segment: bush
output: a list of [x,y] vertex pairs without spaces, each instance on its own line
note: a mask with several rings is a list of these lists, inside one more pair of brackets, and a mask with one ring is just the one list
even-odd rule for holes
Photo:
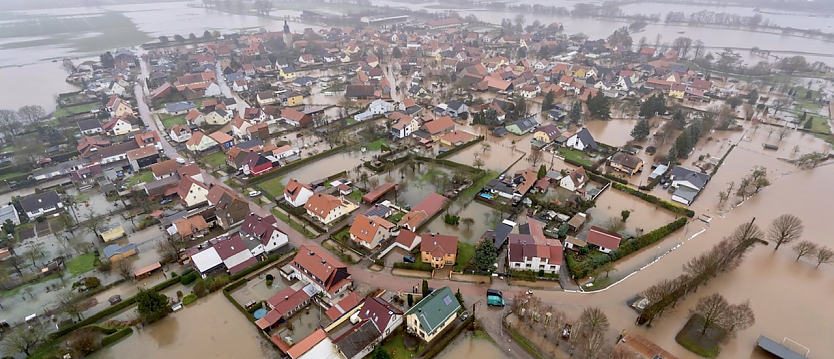
[[274,276],[271,274],[267,274],[265,277],[267,281],[272,281],[274,280]]
[[188,285],[192,283],[197,280],[197,274],[195,273],[191,273],[182,276],[179,278],[179,282],[183,285]]
[[182,300],[182,304],[185,306],[190,304],[194,302],[198,299],[198,296],[197,295],[193,293],[189,293],[189,294],[184,296]]
[[92,324],[78,330],[78,331],[87,330],[92,330],[103,334],[108,335],[112,334],[118,331],[118,329],[110,327],[101,326],[101,325]]
[[206,285],[205,281],[201,280],[195,283],[192,290],[195,295],[199,297],[202,297],[208,294],[209,292]]
[[649,194],[641,192],[630,187],[617,183],[613,183],[612,186],[616,189],[640,198],[650,203],[652,203],[664,208],[674,213],[694,218],[695,212],[691,210],[674,204]]
[[172,271],[171,274],[171,278],[175,278],[179,275],[177,273]]
[[100,260],[97,267],[98,267],[99,270],[103,272],[109,272],[112,268],[112,263],[108,260],[104,259],[106,260]]
[[84,280],[84,284],[87,289],[93,289],[97,288],[101,286],[101,281],[96,277],[86,277]]
[[133,332],[132,328],[125,328],[113,334],[107,336],[103,338],[101,344],[103,348],[123,338],[132,334]]

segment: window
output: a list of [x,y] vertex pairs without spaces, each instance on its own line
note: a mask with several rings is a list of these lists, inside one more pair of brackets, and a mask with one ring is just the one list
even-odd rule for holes
[[528,263],[527,265],[526,263],[526,268],[532,268],[532,264]]

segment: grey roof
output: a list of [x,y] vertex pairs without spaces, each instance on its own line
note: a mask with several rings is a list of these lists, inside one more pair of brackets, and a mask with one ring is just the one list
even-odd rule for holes
[[672,169],[670,177],[675,181],[687,181],[700,189],[702,189],[709,179],[711,177],[707,174],[698,172],[681,166],[677,166]]
[[785,359],[805,359],[806,357],[800,354],[793,351],[781,344],[761,335],[757,341],[757,346],[762,349],[780,358]]
[[344,334],[336,339],[335,344],[346,358],[353,358],[367,347],[372,344],[381,336],[381,332],[377,328],[371,320],[365,320],[360,323],[350,328],[347,333]]
[[649,175],[649,179],[653,179],[664,174],[667,170],[669,166],[665,165],[662,164],[657,166],[653,172]]
[[575,134],[582,142],[582,143],[595,150],[599,147],[593,138],[593,137],[587,129],[588,128],[582,128],[579,132]]
[[493,134],[496,136],[502,137],[503,136],[508,132],[505,127],[500,127],[493,130]]
[[83,158],[75,160],[59,163],[50,167],[42,168],[32,171],[32,176],[37,177],[46,174],[55,172],[59,172],[59,174],[64,174],[69,173],[70,168],[80,165],[82,165],[90,162],[89,159]]
[[382,217],[388,214],[391,210],[386,206],[381,204],[377,204],[369,210],[363,215],[367,216],[365,217],[378,216]]
[[227,111],[226,111],[221,108],[217,108],[216,110],[215,108],[215,112],[219,115],[223,117],[226,117],[228,115]]
[[680,186],[674,191],[673,195],[687,200],[688,203],[692,203],[699,192],[698,190],[695,190],[685,186]]
[[239,79],[243,79],[245,78],[245,74],[243,73],[233,73],[226,75],[226,79],[227,83],[231,83]]
[[511,194],[514,193],[514,189],[510,186],[497,179],[492,179],[486,184],[484,188],[491,191],[495,191],[507,193]]
[[17,224],[20,223],[19,217],[16,210],[14,206],[10,206],[0,207],[0,224],[4,223],[7,220],[13,220],[11,221]]
[[44,208],[55,207],[60,202],[60,198],[57,192],[53,190],[47,192],[37,193],[21,198],[19,202],[25,212],[36,212],[40,209]]
[[252,65],[256,67],[262,67],[267,68],[265,67],[269,67],[273,64],[268,60],[254,60],[256,61],[252,61]]
[[309,76],[302,76],[297,78],[292,82],[295,84],[303,85],[307,83],[308,82],[314,83],[318,80],[316,78]]
[[518,127],[521,132],[527,132],[535,128],[538,124],[535,119],[531,116],[523,119],[518,120],[514,122],[507,126],[508,127],[514,125]]
[[120,246],[119,244],[113,244],[109,245],[102,250],[106,258],[110,258],[118,254],[130,252],[134,250],[138,251],[138,247],[134,244],[131,243],[124,246]]
[[87,120],[82,120],[77,122],[78,125],[80,130],[83,131],[91,130],[96,129],[100,129],[101,127],[101,123],[96,119],[85,119]]
[[405,313],[406,316],[413,314],[417,316],[418,320],[424,332],[431,333],[436,330],[461,308],[461,306],[451,289],[447,286],[436,290],[424,298]]
[[256,138],[251,140],[238,143],[236,146],[242,149],[247,149],[258,146],[263,146],[264,144],[263,140],[260,139],[260,138]]
[[186,101],[178,101],[180,102],[169,103],[165,105],[166,110],[169,112],[174,112],[187,111],[196,108],[196,107],[192,102]]
[[503,221],[498,224],[493,232],[493,239],[495,248],[500,248],[506,242],[509,235],[512,230],[513,230],[513,226],[509,225]]
[[463,108],[464,104],[456,100],[452,100],[454,101],[449,102],[447,106],[447,107],[456,111],[460,111]]

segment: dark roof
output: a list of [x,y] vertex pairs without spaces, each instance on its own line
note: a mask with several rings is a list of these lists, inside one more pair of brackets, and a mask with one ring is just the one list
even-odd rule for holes
[[78,121],[78,125],[80,130],[83,131],[92,130],[97,128],[101,129],[101,123],[96,119],[86,119],[88,120],[84,120]]
[[595,150],[598,148],[597,144],[593,138],[593,137],[587,129],[588,128],[582,128],[579,132],[575,134],[582,142],[582,143]]
[[521,132],[525,132],[529,131],[537,126],[538,124],[535,119],[531,116],[523,119],[518,120],[514,122],[507,126],[515,125],[518,127]]
[[264,144],[263,140],[259,138],[255,138],[255,139],[238,143],[236,147],[243,149],[247,149],[258,146],[263,146]]
[[691,183],[701,189],[702,189],[710,177],[708,174],[697,172],[687,168],[681,166],[677,166],[672,169],[670,176],[674,181],[687,181]]
[[493,231],[493,240],[495,248],[500,248],[506,242],[509,235],[512,230],[515,227],[509,224],[502,220],[496,227]]
[[611,162],[618,163],[628,168],[634,169],[643,161],[639,157],[629,154],[625,152],[618,152],[611,157]]
[[391,210],[391,209],[386,206],[381,204],[377,204],[370,208],[364,215],[367,217],[377,216],[382,217],[388,214]]
[[334,341],[334,343],[344,355],[347,358],[352,358],[364,350],[364,348],[374,343],[381,335],[380,331],[377,328],[370,320],[363,320],[363,321],[353,326],[345,333]]
[[454,101],[449,102],[447,106],[447,107],[456,111],[459,111],[464,105],[464,104],[456,100],[452,100]]
[[374,87],[369,85],[347,85],[346,88],[345,97],[372,97],[374,94]]
[[105,147],[99,149],[91,155],[91,158],[96,159],[101,159],[121,154],[125,154],[129,151],[139,148],[139,144],[134,140],[130,140],[125,142]]
[[780,358],[785,359],[802,359],[806,357],[797,353],[793,351],[781,344],[761,335],[757,341],[757,346],[762,349]]
[[484,188],[491,191],[495,191],[507,193],[511,194],[514,193],[514,188],[497,179],[493,179],[488,182]]
[[60,198],[57,192],[53,190],[47,192],[37,193],[24,197],[20,199],[20,204],[25,212],[37,212],[40,208],[54,207],[60,202]]

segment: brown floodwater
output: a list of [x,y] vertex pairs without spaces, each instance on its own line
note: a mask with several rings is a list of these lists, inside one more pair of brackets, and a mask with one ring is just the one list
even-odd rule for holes
[[228,358],[232,357],[252,359],[277,357],[277,351],[257,333],[257,329],[242,315],[238,313],[230,302],[218,292],[198,301],[194,304],[170,315],[159,322],[147,326],[121,341],[90,356],[95,359],[143,359],[147,358],[168,359],[197,358]]
[[452,359],[467,358],[490,359],[505,359],[511,357],[502,352],[502,350],[494,344],[484,339],[477,339],[472,334],[464,333],[458,338],[437,357],[440,359]]
[[307,165],[301,167],[282,176],[282,181],[285,185],[291,177],[303,183],[309,183],[316,180],[325,178],[331,175],[344,171],[350,171],[362,165],[362,163],[371,159],[375,156],[379,154],[379,151],[368,151],[364,153],[357,151],[351,152],[341,152]]

